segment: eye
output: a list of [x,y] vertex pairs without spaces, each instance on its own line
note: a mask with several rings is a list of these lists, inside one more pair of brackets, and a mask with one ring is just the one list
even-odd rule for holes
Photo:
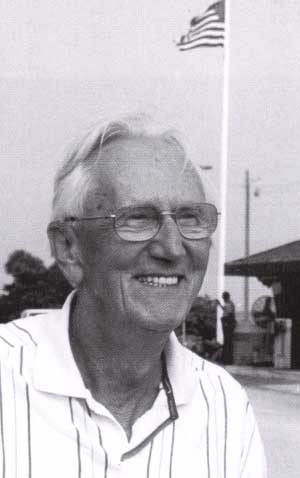
[[177,220],[180,224],[182,226],[195,226],[200,224],[201,222],[201,214],[197,211],[185,209],[180,211],[177,214]]
[[151,209],[145,208],[135,208],[137,209],[132,209],[124,211],[117,217],[116,222],[117,227],[132,228],[142,228],[148,226],[155,220],[156,216],[155,212]]
[[136,220],[136,221],[148,219],[149,216],[148,216],[146,212],[142,211],[137,211],[135,212],[129,213],[127,216],[127,220]]

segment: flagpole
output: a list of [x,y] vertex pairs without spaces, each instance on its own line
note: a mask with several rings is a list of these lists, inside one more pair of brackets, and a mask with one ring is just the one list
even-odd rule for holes
[[[245,258],[248,259],[250,252],[250,183],[249,170],[246,170],[245,175]],[[247,274],[244,278],[244,315],[246,320],[250,319],[249,318],[249,278]]]
[[[222,128],[221,135],[221,157],[220,180],[220,199],[221,211],[219,233],[218,275],[218,298],[220,299],[225,287],[224,267],[226,255],[226,230],[227,208],[227,180],[228,158],[228,136],[229,104],[229,54],[230,32],[230,0],[226,0],[225,5],[225,30],[224,53],[223,86]],[[217,341],[223,344],[224,340],[221,319],[221,308],[217,308]]]

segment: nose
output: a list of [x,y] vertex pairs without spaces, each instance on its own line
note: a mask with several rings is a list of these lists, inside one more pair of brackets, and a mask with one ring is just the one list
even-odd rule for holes
[[185,255],[185,248],[183,242],[184,240],[180,233],[176,224],[173,218],[167,214],[162,217],[162,222],[160,230],[154,238],[149,244],[150,252],[152,256],[163,260],[176,261]]

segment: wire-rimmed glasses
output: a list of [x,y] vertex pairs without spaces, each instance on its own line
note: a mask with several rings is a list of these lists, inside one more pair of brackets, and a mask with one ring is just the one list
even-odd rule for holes
[[216,229],[218,220],[218,212],[215,206],[209,203],[200,203],[192,206],[182,206],[177,208],[173,211],[161,211],[151,206],[128,207],[119,209],[113,214],[105,216],[77,217],[72,216],[65,219],[65,221],[73,223],[84,221],[103,220],[112,219],[115,232],[122,240],[133,242],[139,242],[151,240],[157,235],[163,223],[163,218],[167,216],[171,216],[176,224],[180,233],[185,239],[192,240],[200,240],[210,237]]

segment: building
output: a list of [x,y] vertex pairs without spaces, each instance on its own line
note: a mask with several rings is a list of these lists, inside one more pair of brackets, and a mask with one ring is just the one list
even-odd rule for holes
[[255,277],[259,280],[266,286],[270,287],[275,299],[278,317],[287,318],[292,318],[292,348],[291,352],[292,368],[300,369],[300,241],[295,241],[290,243],[255,254],[248,257],[232,261],[225,264],[225,275]]

